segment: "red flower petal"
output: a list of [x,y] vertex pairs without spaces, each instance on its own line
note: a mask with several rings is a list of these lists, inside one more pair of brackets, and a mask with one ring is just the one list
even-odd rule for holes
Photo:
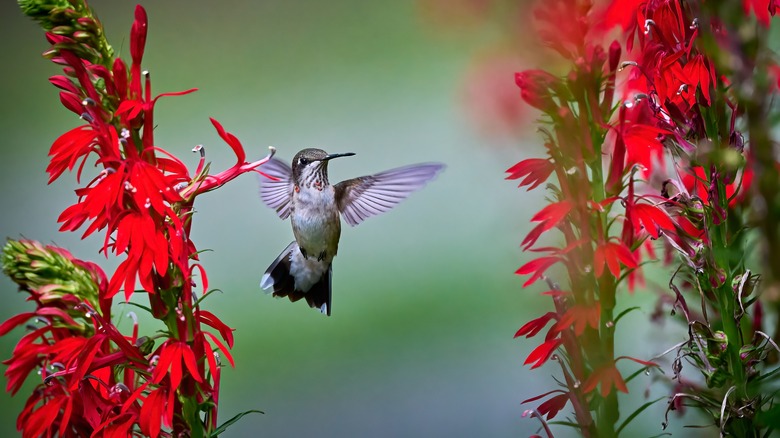
[[546,181],[554,170],[554,164],[547,159],[531,158],[519,162],[507,170],[506,172],[511,174],[505,178],[512,180],[526,176],[520,183],[518,187],[529,186],[526,191],[529,191]]
[[528,339],[534,336],[545,327],[550,320],[556,318],[557,314],[554,312],[548,312],[540,317],[532,320],[527,323],[518,330],[514,336],[516,338],[520,336],[526,336]]
[[230,133],[225,131],[223,127],[216,119],[210,118],[212,123],[216,129],[219,135],[233,150],[236,155],[238,164],[241,164],[245,162],[246,155],[243,147],[240,142],[235,136]]
[[562,339],[558,338],[554,338],[545,341],[545,342],[534,349],[525,360],[524,365],[535,363],[531,366],[531,370],[537,368],[544,364],[550,358],[553,353],[562,343]]
[[665,211],[656,206],[648,204],[634,204],[630,216],[635,230],[640,230],[643,226],[653,238],[659,238],[659,234],[658,228],[669,230],[674,230],[675,226],[673,221]]
[[526,275],[532,273],[534,274],[522,285],[526,287],[534,282],[541,277],[548,268],[557,262],[562,260],[556,256],[548,256],[535,259],[525,264],[516,271],[515,273],[519,275]]

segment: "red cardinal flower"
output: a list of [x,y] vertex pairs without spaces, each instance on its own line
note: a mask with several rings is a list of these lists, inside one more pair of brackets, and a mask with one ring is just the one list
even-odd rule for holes
[[538,400],[551,394],[559,393],[540,404],[537,408],[540,414],[545,415],[548,421],[555,417],[559,411],[563,409],[569,400],[570,394],[561,390],[554,390],[525,400],[521,403],[523,404]]
[[547,362],[557,348],[561,345],[562,341],[559,337],[556,337],[545,341],[545,342],[534,349],[525,360],[524,365],[532,364],[531,369],[538,368]]
[[637,233],[643,228],[656,240],[660,235],[659,230],[675,231],[675,225],[666,211],[654,205],[643,203],[631,203],[630,211],[627,215],[630,219],[635,233]]
[[556,227],[565,217],[569,213],[573,207],[572,202],[564,200],[548,205],[536,214],[531,220],[531,222],[540,222],[525,238],[521,245],[527,249],[534,245],[542,233]]
[[622,392],[629,393],[625,382],[620,373],[616,368],[614,363],[610,363],[595,369],[584,383],[582,388],[583,392],[588,393],[594,391],[599,384],[602,397],[606,397],[611,391],[613,387]]
[[621,269],[619,265],[622,264],[631,269],[637,267],[637,263],[633,254],[627,246],[621,242],[603,242],[596,247],[594,254],[594,272],[597,277],[601,277],[604,272],[605,263],[612,275],[616,278],[620,278]]
[[546,181],[555,168],[554,164],[548,159],[531,158],[521,161],[509,168],[506,172],[511,174],[505,178],[511,180],[525,177],[520,183],[518,187],[529,186],[526,191],[530,191]]

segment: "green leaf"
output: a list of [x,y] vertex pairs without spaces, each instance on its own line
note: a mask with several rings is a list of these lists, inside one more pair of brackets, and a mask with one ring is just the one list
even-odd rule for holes
[[128,301],[129,302],[121,302],[118,304],[125,305],[131,305],[142,309],[146,311],[151,314],[152,312],[151,308],[148,307],[137,303]]
[[613,320],[614,325],[617,325],[618,321],[624,316],[630,312],[634,310],[640,309],[640,307],[639,306],[635,306],[626,309],[622,311],[615,317],[614,322]]
[[264,414],[264,412],[257,410],[250,410],[238,414],[225,422],[221,425],[216,428],[209,436],[212,437],[216,437],[220,434],[224,432],[230,426],[235,423],[243,417],[251,413],[257,413]]
[[225,293],[220,289],[211,289],[208,291],[199,298],[198,299],[195,303],[194,307],[196,307],[200,305],[203,300],[207,297],[211,296],[214,292],[216,292]]
[[655,368],[663,374],[663,370],[659,367],[655,367],[643,366],[643,367],[639,369],[626,378],[624,379],[626,383],[630,382],[634,378],[643,373],[647,373],[647,370],[651,368]]
[[662,396],[654,400],[647,402],[641,406],[627,417],[621,425],[617,428],[616,434],[619,435],[622,430],[637,416],[643,411],[652,405],[666,397]]

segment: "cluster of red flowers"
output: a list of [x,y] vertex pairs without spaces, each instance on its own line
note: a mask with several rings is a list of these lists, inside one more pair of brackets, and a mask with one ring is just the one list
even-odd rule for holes
[[[75,191],[79,200],[60,214],[62,232],[85,228],[84,237],[98,231],[106,233],[102,251],[124,258],[110,279],[97,265],[75,259],[64,250],[23,241],[11,263],[18,267],[23,260],[40,258],[35,267],[43,266],[41,260],[72,267],[63,271],[65,276],[82,275],[77,287],[63,288],[64,278],[33,284],[22,276],[16,278],[37,305],[37,311],[18,315],[0,325],[0,336],[34,317],[45,324],[24,336],[7,362],[8,391],[16,393],[30,373],[39,369],[41,380],[20,416],[17,425],[25,437],[50,436],[127,436],[140,433],[149,436],[190,434],[196,428],[212,434],[217,428],[221,353],[231,364],[232,330],[215,315],[200,308],[193,277],[200,275],[201,297],[209,293],[206,271],[197,261],[197,249],[189,238],[195,196],[219,187],[242,173],[253,171],[271,157],[248,163],[241,142],[212,119],[219,136],[235,151],[237,164],[217,175],[209,175],[202,146],[195,147],[201,159],[193,176],[184,163],[154,143],[154,107],[159,96],[187,94],[195,89],[152,97],[150,75],[140,69],[147,36],[146,10],[137,5],[130,37],[131,67],[113,53],[104,39],[101,25],[83,0],[53,10],[42,22],[52,49],[45,54],[64,68],[64,75],[51,77],[50,82],[62,90],[59,95],[63,105],[87,123],[60,136],[50,148],[49,183],[78,166],[78,180],[91,157],[102,170],[86,186]],[[139,336],[137,322],[130,337],[119,332],[111,319],[112,298],[123,288],[126,301],[134,294],[137,280],[150,299],[149,311],[166,325],[166,332],[153,338]],[[205,325],[219,332],[219,336],[203,329]],[[155,338],[165,339],[155,347]]]
[[[523,287],[545,279],[556,309],[526,323],[515,336],[534,337],[552,321],[542,344],[533,350],[524,362],[538,368],[553,358],[561,364],[563,388],[524,401],[529,402],[553,395],[540,405],[537,411],[551,420],[570,400],[580,429],[586,436],[616,431],[617,403],[613,388],[627,393],[626,383],[616,368],[614,349],[614,328],[624,314],[614,315],[616,286],[625,278],[631,290],[644,282],[638,269],[644,259],[656,259],[652,241],[663,238],[669,259],[679,252],[695,267],[703,245],[708,241],[707,221],[702,220],[703,206],[712,209],[716,224],[726,219],[725,209],[743,200],[753,177],[743,158],[743,137],[734,124],[739,114],[737,101],[722,90],[729,79],[719,76],[712,59],[704,52],[700,26],[707,26],[707,35],[718,35],[718,21],[709,17],[706,23],[694,18],[703,14],[700,2],[660,0],[611,1],[602,11],[595,11],[591,1],[561,0],[544,2],[535,15],[542,41],[572,63],[572,71],[562,77],[540,70],[526,70],[515,75],[522,100],[544,113],[543,133],[549,158],[527,158],[507,170],[509,179],[517,179],[530,190],[544,183],[554,172],[559,186],[550,185],[553,201],[530,219],[537,224],[521,243],[525,250],[545,254],[518,268],[517,275],[531,275]],[[760,23],[766,26],[779,5],[775,0],[747,1],[743,3],[746,15],[753,7]],[[707,161],[707,144],[718,143],[717,148],[734,152],[743,164],[729,167]],[[565,238],[565,247],[534,247],[543,234],[558,228]],[[622,37],[605,49],[599,43],[616,25],[623,28]],[[563,287],[547,272],[560,263],[564,266],[568,285]],[[671,160],[677,177],[662,177]],[[576,16],[567,26],[559,26],[559,16]],[[622,46],[628,51],[631,60],[620,62]],[[612,103],[616,91],[624,97],[618,105]],[[629,358],[649,368],[656,364]],[[565,359],[554,355],[559,350]]]

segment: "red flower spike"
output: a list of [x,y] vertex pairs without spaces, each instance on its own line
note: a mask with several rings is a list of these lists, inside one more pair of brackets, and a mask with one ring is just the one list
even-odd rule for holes
[[548,361],[554,352],[562,343],[562,339],[557,337],[545,341],[545,342],[534,349],[525,360],[524,365],[532,364],[531,369],[538,368]]
[[519,162],[505,171],[510,174],[505,178],[511,180],[525,177],[520,183],[518,187],[529,186],[526,191],[530,191],[546,181],[554,170],[555,166],[549,159],[541,159],[531,158]]

